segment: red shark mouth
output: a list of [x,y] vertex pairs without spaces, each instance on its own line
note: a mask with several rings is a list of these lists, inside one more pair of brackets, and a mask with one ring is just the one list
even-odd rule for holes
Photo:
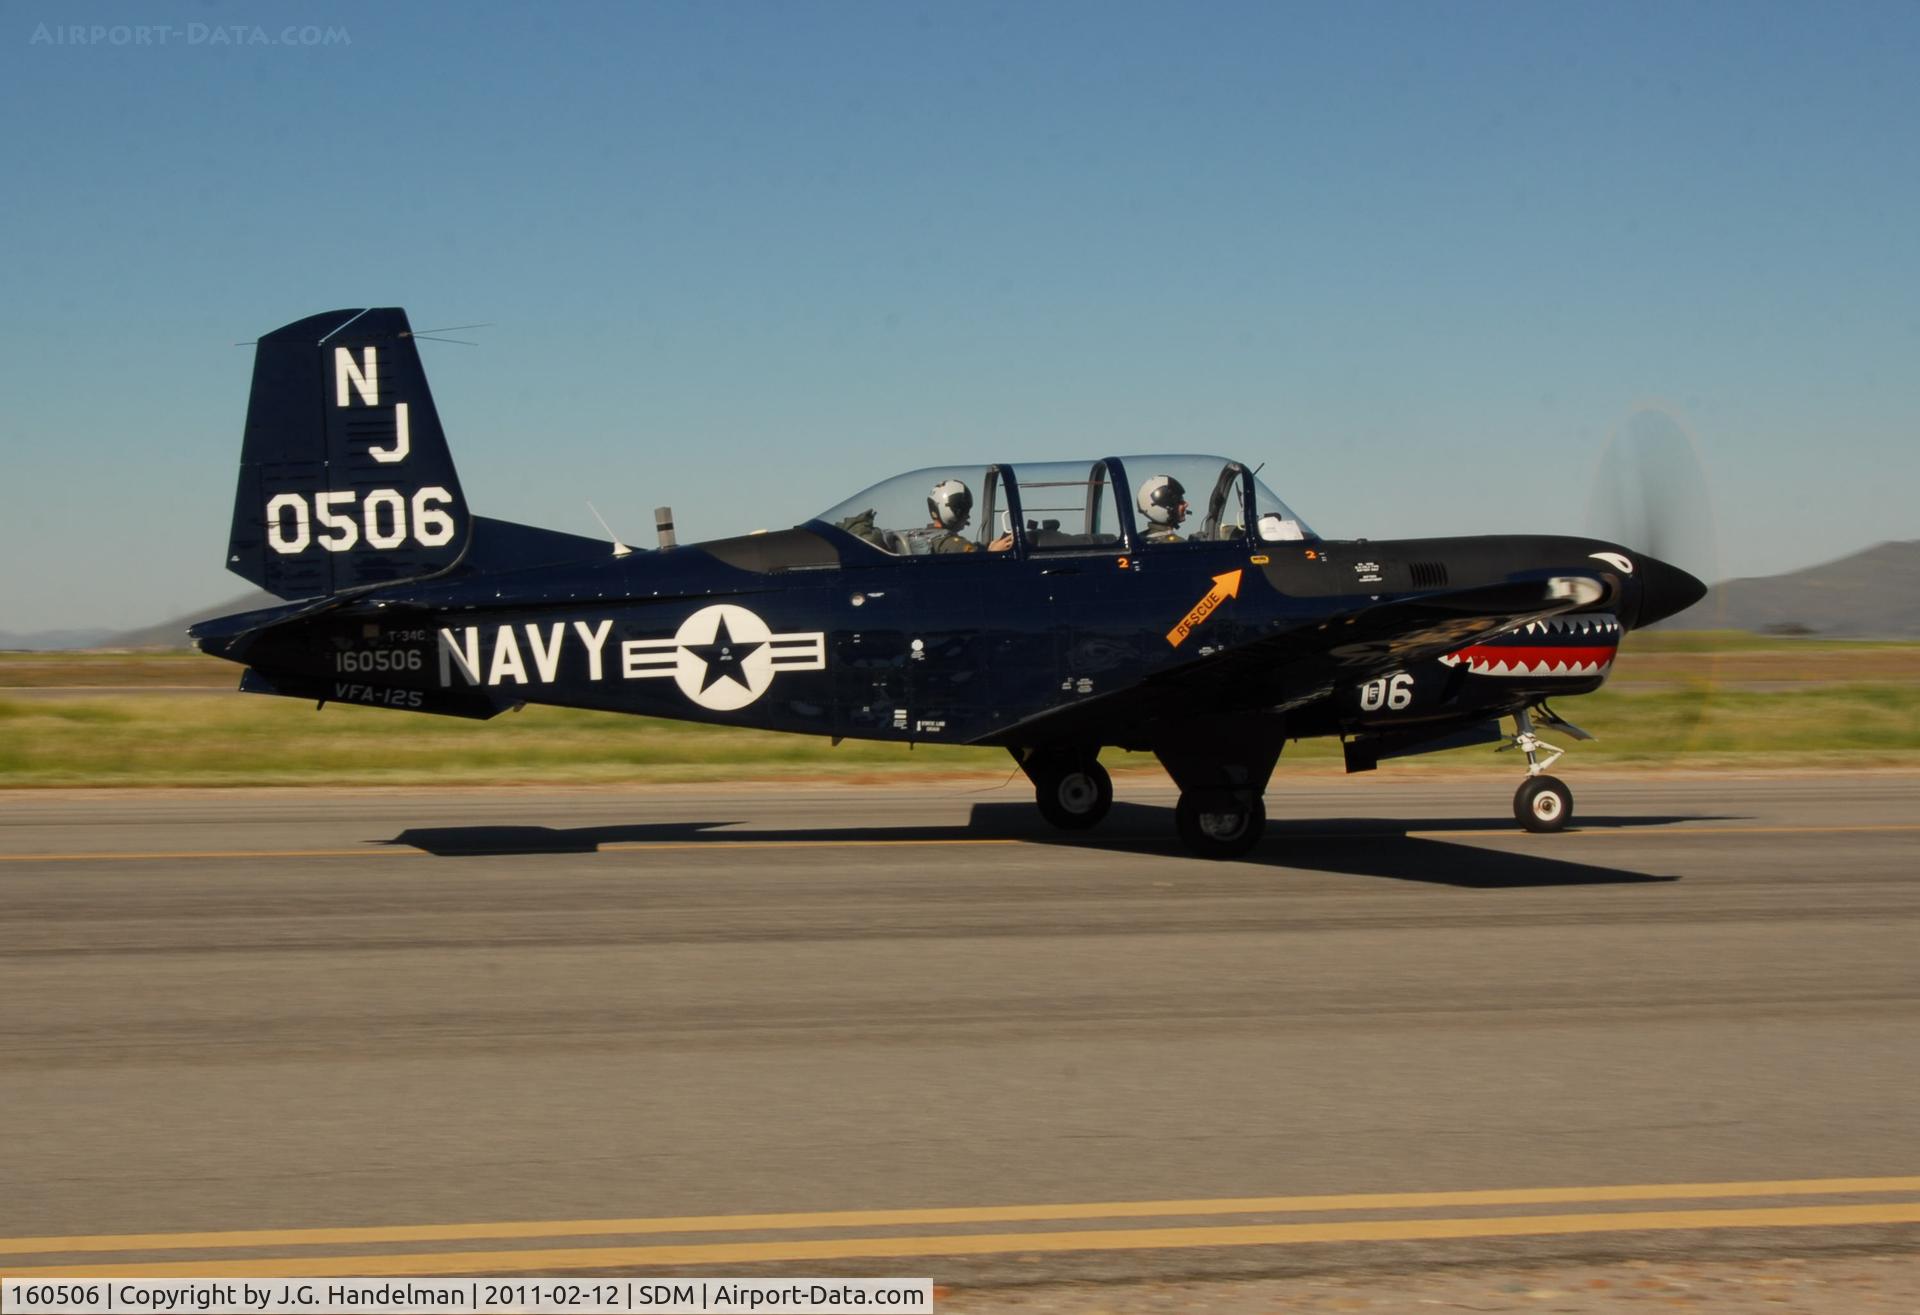
[[1606,675],[1614,659],[1621,631],[1615,617],[1590,615],[1583,617],[1563,617],[1532,623],[1513,632],[1442,655],[1440,662],[1450,667],[1464,664],[1472,674],[1485,676],[1583,678]]
[[1612,647],[1536,647],[1518,648],[1477,645],[1443,656],[1440,660],[1444,665],[1455,666],[1464,663],[1472,674],[1498,676],[1588,677],[1607,673],[1616,652]]

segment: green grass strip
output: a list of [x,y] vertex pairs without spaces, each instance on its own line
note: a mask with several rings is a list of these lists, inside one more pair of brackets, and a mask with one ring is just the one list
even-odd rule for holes
[[[0,690],[0,788],[111,785],[455,784],[685,782],[742,779],[898,779],[961,772],[1007,773],[1013,765],[1002,750],[847,741],[836,749],[827,739],[537,706],[483,723],[336,704],[317,712],[307,702],[208,692],[9,697]],[[1904,681],[1828,684],[1781,692],[1698,687],[1618,689],[1556,703],[1557,711],[1601,737],[1586,745],[1548,731],[1582,763],[1659,763],[1733,759],[1757,766],[1813,763],[1920,766],[1920,689]],[[1487,746],[1389,763],[1383,771],[1434,764],[1515,771],[1518,757]],[[1330,765],[1339,760],[1338,742],[1321,740],[1289,745],[1285,757]],[[1152,766],[1150,757],[1108,752],[1110,766]]]

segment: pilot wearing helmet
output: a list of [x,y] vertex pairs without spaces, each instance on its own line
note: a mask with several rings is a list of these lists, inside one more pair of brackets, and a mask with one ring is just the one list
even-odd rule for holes
[[1179,530],[1189,511],[1183,485],[1170,475],[1161,474],[1149,477],[1140,487],[1137,504],[1146,521],[1145,542],[1155,544],[1183,542]]
[[964,481],[948,478],[934,485],[927,499],[929,522],[927,526],[900,532],[899,538],[910,555],[934,555],[973,552],[977,547],[961,533],[969,522],[973,506],[973,495]]

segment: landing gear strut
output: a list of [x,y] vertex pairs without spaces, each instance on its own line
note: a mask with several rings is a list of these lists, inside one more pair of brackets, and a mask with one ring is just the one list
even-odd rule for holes
[[1053,826],[1066,830],[1090,830],[1106,817],[1112,805],[1113,789],[1109,773],[1097,762],[1097,748],[1090,750],[1034,750],[1020,758],[1021,767],[1035,786],[1036,802],[1043,817]]
[[[1514,813],[1523,828],[1530,832],[1546,833],[1562,831],[1571,819],[1573,812],[1572,792],[1563,782],[1545,773],[1566,751],[1543,741],[1535,733],[1530,711],[1522,709],[1515,712],[1515,732],[1511,746],[1524,752],[1528,760],[1528,776],[1516,792],[1514,799]],[[1548,756],[1542,762],[1543,750]]]

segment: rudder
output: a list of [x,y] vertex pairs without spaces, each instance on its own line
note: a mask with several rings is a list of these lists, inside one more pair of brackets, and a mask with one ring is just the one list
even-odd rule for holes
[[227,568],[283,599],[317,597],[439,574],[457,564],[467,551],[473,526],[406,315],[399,307],[327,312],[279,328],[258,340],[228,553]]

